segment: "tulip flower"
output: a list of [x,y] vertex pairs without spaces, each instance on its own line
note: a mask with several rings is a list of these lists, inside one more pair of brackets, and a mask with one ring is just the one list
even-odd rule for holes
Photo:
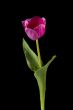
[[41,110],[45,110],[45,100],[46,84],[46,75],[48,67],[56,57],[56,55],[53,56],[47,63],[48,64],[42,65],[41,54],[40,56],[39,42],[38,43],[39,38],[43,37],[45,33],[46,27],[46,20],[43,16],[42,18],[38,16],[35,16],[35,17],[27,19],[23,21],[22,22],[23,27],[27,35],[31,40],[36,41],[37,54],[35,54],[31,48],[30,48],[28,44],[23,37],[23,49],[25,56],[28,67],[34,72],[34,76],[36,79],[38,84],[40,96],[40,100]]
[[34,17],[29,19],[27,19],[23,21],[22,20],[22,24],[27,35],[31,40],[35,40],[40,38],[43,37],[43,36],[45,33],[46,28],[45,30],[46,26],[46,20],[43,16],[43,18],[41,18],[37,16]]

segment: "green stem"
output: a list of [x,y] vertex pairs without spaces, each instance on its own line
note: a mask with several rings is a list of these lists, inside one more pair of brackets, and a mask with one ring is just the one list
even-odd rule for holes
[[36,41],[36,45],[38,57],[38,61],[40,66],[40,70],[39,68],[35,73],[36,74],[34,74],[38,84],[40,96],[40,102],[41,110],[45,110],[45,99],[46,85],[46,75],[48,67],[56,57],[56,55],[54,55],[51,59],[50,61],[49,59],[49,61],[46,65],[42,67],[42,62],[40,52],[38,38]]
[[38,39],[37,38],[36,43],[37,52],[38,56],[38,59],[40,67],[42,67],[42,64],[40,52]]
[[48,67],[53,61],[56,57],[56,55],[54,55],[47,63],[47,64],[43,66],[39,69],[37,71],[36,70],[34,75],[37,81],[39,89],[40,99],[40,104],[41,110],[45,110],[45,101],[46,87],[46,76]]

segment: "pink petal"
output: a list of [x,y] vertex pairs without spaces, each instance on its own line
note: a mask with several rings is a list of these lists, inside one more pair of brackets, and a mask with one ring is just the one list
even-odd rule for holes
[[28,28],[31,28],[32,29],[36,27],[41,24],[45,24],[44,20],[38,16],[34,16],[36,17],[31,18],[30,22],[29,20]]
[[42,37],[45,33],[45,25],[41,24],[40,25],[34,28],[34,29],[38,34],[38,38]]
[[24,28],[27,27],[30,20],[31,19],[27,19],[23,21],[22,20],[22,24]]
[[35,40],[38,39],[38,35],[37,32],[32,29],[28,28],[25,28],[25,31],[27,35],[31,40]]
[[43,16],[42,19],[44,23],[45,26],[46,24],[46,20]]

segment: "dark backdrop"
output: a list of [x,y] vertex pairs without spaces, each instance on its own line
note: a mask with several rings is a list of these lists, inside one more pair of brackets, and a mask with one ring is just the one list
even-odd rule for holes
[[35,79],[33,73],[28,67],[26,63],[25,58],[22,47],[22,37],[23,39],[23,36],[30,46],[35,52],[36,54],[36,49],[35,42],[29,39],[24,31],[24,30],[21,23],[22,20],[36,16],[45,17],[47,22],[46,31],[45,35],[40,39],[39,40],[41,55],[42,59],[45,65],[49,59],[50,60],[51,57],[56,54],[58,56],[57,57],[52,63],[49,67],[47,73],[46,95],[45,104],[45,110],[50,110],[57,109],[55,110],[65,109],[66,105],[68,108],[67,101],[67,96],[66,98],[67,92],[66,94],[67,86],[67,75],[65,69],[65,57],[66,43],[66,39],[67,17],[67,9],[64,3],[60,3],[40,2],[42,3],[36,2],[32,2],[26,1],[28,2],[20,2],[10,7],[12,8],[10,13],[9,14],[9,24],[10,26],[8,32],[9,35],[8,40],[8,45],[7,47],[9,48],[8,52],[7,57],[9,57],[9,62],[6,58],[6,60],[8,64],[8,77],[6,74],[6,78],[8,78],[4,80],[8,83],[5,84],[5,89],[6,93],[4,93],[6,98],[4,98],[5,102],[7,102],[5,107],[23,110],[30,110],[28,109],[35,110],[40,110],[40,105],[39,92],[36,80]]

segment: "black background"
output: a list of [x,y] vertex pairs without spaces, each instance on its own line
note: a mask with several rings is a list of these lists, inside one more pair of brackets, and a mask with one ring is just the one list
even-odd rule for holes
[[64,109],[69,106],[68,105],[67,102],[68,98],[67,93],[68,81],[67,77],[68,78],[65,68],[66,65],[65,64],[66,47],[67,39],[66,33],[68,34],[67,32],[68,8],[65,3],[57,3],[52,2],[54,3],[47,2],[49,3],[42,1],[41,3],[37,2],[31,2],[27,1],[27,2],[18,2],[10,6],[10,4],[8,10],[11,9],[8,14],[7,20],[7,26],[9,23],[8,30],[8,41],[6,42],[7,46],[4,52],[5,54],[5,63],[6,69],[8,74],[6,74],[2,83],[4,83],[4,87],[3,85],[4,91],[3,90],[4,94],[3,93],[4,99],[3,97],[4,105],[5,107],[10,109],[12,108],[16,109],[29,110],[29,109],[34,110],[40,110],[40,105],[39,92],[36,80],[35,79],[33,73],[28,67],[26,63],[25,58],[22,47],[22,37],[23,39],[23,36],[30,46],[35,52],[36,54],[36,49],[35,42],[29,39],[24,31],[23,27],[22,26],[21,21],[31,17],[36,16],[45,17],[47,22],[46,27],[46,32],[44,36],[40,39],[39,40],[41,55],[42,59],[45,65],[49,59],[50,60],[51,57],[56,54],[58,56],[57,57],[52,63],[49,67],[47,73],[46,93],[45,106],[46,109],[44,110],[51,110],[55,109],[57,110]]

